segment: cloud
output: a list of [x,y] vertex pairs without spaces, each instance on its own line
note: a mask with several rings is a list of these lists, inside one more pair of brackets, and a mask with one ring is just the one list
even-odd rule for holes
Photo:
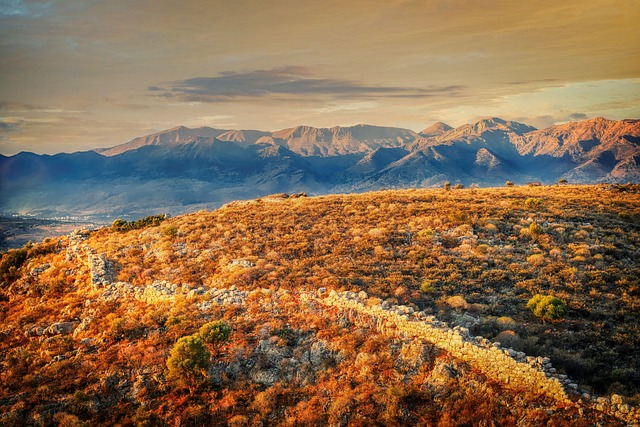
[[571,114],[567,117],[571,120],[585,120],[589,117],[584,113],[572,113],[574,114]]
[[57,108],[51,108],[42,106],[38,106],[24,103],[20,102],[4,101],[0,101],[0,111],[15,113],[44,113],[65,114],[69,114],[86,113],[86,111],[80,110],[69,110]]
[[22,15],[26,14],[27,10],[26,6],[22,0],[0,0],[0,15],[9,16]]
[[244,73],[226,72],[219,73],[217,77],[199,77],[169,82],[147,87],[154,97],[176,98],[185,102],[221,102],[241,99],[280,96],[292,98],[304,96],[322,96],[332,98],[372,98],[381,97],[404,98],[424,98],[444,94],[449,96],[456,95],[464,86],[438,86],[425,89],[421,88],[367,85],[356,81],[315,77],[307,67],[290,66],[265,70],[256,70]]
[[7,133],[12,132],[19,128],[21,125],[21,123],[13,122],[9,122],[1,120],[0,121],[0,133]]
[[22,112],[25,111],[35,111],[44,109],[44,107],[40,107],[20,102],[6,101],[0,101],[0,111]]

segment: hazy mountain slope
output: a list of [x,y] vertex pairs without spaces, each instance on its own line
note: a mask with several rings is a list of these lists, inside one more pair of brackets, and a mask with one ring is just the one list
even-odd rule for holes
[[233,142],[213,138],[191,137],[178,144],[162,145],[146,145],[108,157],[92,152],[44,156],[27,153],[0,159],[2,182],[0,189],[0,204],[4,212],[28,213],[45,217],[60,216],[144,214],[164,211],[175,214],[205,207],[212,208],[233,200],[251,198],[275,192],[323,192],[328,189],[322,180],[317,179],[312,165],[302,157],[284,148],[267,145],[250,145],[244,148]]
[[518,148],[522,154],[536,157],[545,156],[570,160],[577,167],[565,173],[565,178],[580,182],[588,180],[614,182],[637,181],[640,177],[640,121],[636,120],[614,121],[598,118],[586,121],[568,123],[529,133],[524,136]]
[[134,139],[126,143],[109,148],[99,149],[95,151],[106,156],[113,156],[119,154],[145,146],[158,146],[177,145],[185,141],[189,141],[197,137],[214,138],[223,135],[230,135],[230,131],[204,127],[192,129],[182,126],[178,127]]
[[360,160],[353,166],[347,169],[346,173],[350,175],[366,175],[383,169],[391,163],[400,159],[408,154],[409,154],[404,148],[379,148],[377,149]]
[[262,142],[285,146],[296,153],[307,156],[331,156],[362,153],[368,153],[382,147],[389,148],[402,147],[415,140],[418,136],[415,132],[405,129],[364,125],[358,125],[351,127],[316,128],[306,126],[301,126],[275,132],[269,137],[262,138],[257,142]]
[[253,130],[230,130],[226,132],[215,137],[218,139],[225,141],[231,141],[243,146],[254,144],[262,137],[270,135],[270,133],[261,131]]
[[405,129],[361,125],[350,127],[316,128],[304,126],[273,132],[220,130],[209,128],[190,129],[181,127],[143,137],[98,153],[92,152],[42,156],[26,153],[0,158],[0,213],[17,213],[75,215],[90,212],[113,213],[155,211],[159,203],[165,203],[173,214],[205,206],[212,207],[235,199],[259,197],[274,192],[305,192],[318,194],[388,188],[441,186],[446,181],[466,185],[501,186],[508,180],[520,185],[533,180],[549,184],[563,178],[575,183],[614,182],[640,182],[640,120],[614,121],[597,119],[565,124],[539,130],[520,123],[492,118],[451,129],[443,124],[436,124],[419,134]]
[[384,182],[385,186],[402,183],[415,186],[434,185],[441,185],[444,181],[457,182],[467,185],[474,183],[488,185],[504,184],[505,179],[517,177],[520,181],[527,181],[530,177],[527,170],[519,167],[524,165],[515,145],[521,136],[534,128],[518,123],[494,118],[480,121],[474,124],[447,130],[446,126],[436,125],[435,129],[429,128],[422,132],[433,136],[419,138],[408,146],[412,153],[379,171],[371,177],[365,177],[361,186],[366,186],[366,181],[373,181],[377,184]]

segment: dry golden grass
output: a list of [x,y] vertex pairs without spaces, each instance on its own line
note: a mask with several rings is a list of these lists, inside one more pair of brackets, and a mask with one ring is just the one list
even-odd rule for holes
[[[371,296],[423,310],[455,324],[475,319],[469,326],[472,332],[490,339],[508,337],[512,346],[531,355],[550,356],[555,367],[577,381],[581,388],[601,394],[619,393],[638,403],[640,390],[640,324],[637,318],[640,306],[640,187],[604,185],[437,190],[395,190],[355,195],[266,199],[233,203],[213,212],[200,212],[166,220],[159,225],[120,233],[107,228],[93,231],[85,243],[115,265],[117,279],[140,288],[161,280],[194,288],[237,288],[244,291],[261,290],[248,296],[242,306],[211,306],[205,311],[193,307],[208,300],[208,295],[186,298],[183,293],[164,303],[146,304],[134,299],[102,300],[89,283],[87,265],[66,258],[67,238],[52,239],[48,251],[33,251],[20,267],[4,275],[0,305],[1,371],[0,423],[11,425],[41,417],[44,424],[75,418],[98,424],[139,424],[182,417],[184,425],[216,424],[243,425],[324,425],[348,420],[349,425],[371,425],[379,420],[386,425],[458,425],[481,416],[501,425],[515,425],[522,416],[532,425],[581,425],[583,418],[572,412],[546,412],[535,408],[545,402],[520,402],[517,396],[462,366],[463,375],[444,391],[425,388],[424,382],[437,360],[427,356],[415,370],[396,361],[412,358],[416,350],[381,334],[359,328],[334,313],[309,313],[282,291],[321,288],[367,292]],[[317,340],[327,341],[341,358],[321,367],[308,382],[279,382],[267,387],[241,374],[207,385],[193,398],[164,380],[166,358],[176,340],[219,318],[234,326],[231,338],[216,357],[215,363],[230,364],[259,359],[255,349],[263,338],[284,354]],[[525,306],[534,294],[553,294],[567,303],[568,313],[563,321],[542,323]],[[90,316],[94,318],[79,335],[47,337],[24,332],[65,320],[77,325]],[[39,274],[31,274],[33,269],[48,262],[51,266]],[[274,302],[262,289],[281,292]]]

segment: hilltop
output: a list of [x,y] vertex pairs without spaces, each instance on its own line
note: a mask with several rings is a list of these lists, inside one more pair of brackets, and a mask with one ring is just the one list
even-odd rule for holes
[[[157,216],[54,238],[3,254],[0,264],[0,366],[0,422],[5,425],[77,423],[90,420],[93,425],[308,425],[460,425],[483,420],[498,425],[622,425],[639,421],[640,341],[637,311],[639,300],[640,187],[632,185],[532,186],[485,189],[415,189],[314,197],[280,194],[171,218]],[[526,305],[537,294],[556,296],[566,307],[555,320],[537,317]],[[179,343],[192,342],[191,368],[176,374]]]
[[440,187],[447,181],[467,186],[501,186],[508,180],[518,185],[533,181],[551,185],[561,179],[577,184],[640,182],[640,120],[613,121],[600,118],[563,124],[539,130],[524,124],[495,117],[453,128],[440,122],[418,133],[407,129],[366,125],[325,128],[302,126],[272,132],[179,127],[137,138],[114,147],[87,152],[48,156],[23,153],[8,157],[0,156],[0,215],[30,215],[42,218],[84,216],[103,221],[118,216],[138,217],[165,212],[176,214],[216,208],[229,201],[255,198],[278,192],[321,194],[360,192],[390,188]]

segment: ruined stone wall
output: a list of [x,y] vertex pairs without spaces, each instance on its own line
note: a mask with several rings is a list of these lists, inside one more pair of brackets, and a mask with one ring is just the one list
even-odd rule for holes
[[[376,327],[381,330],[395,329],[398,333],[425,340],[455,357],[470,364],[488,377],[501,383],[510,388],[549,396],[559,402],[568,402],[569,400],[561,378],[555,377],[547,371],[550,367],[548,359],[540,358],[528,358],[523,354],[510,349],[503,349],[481,337],[471,337],[465,328],[457,327],[452,329],[432,316],[427,316],[420,312],[415,312],[408,306],[393,306],[387,303],[368,305],[366,293],[362,292],[356,294],[351,292],[339,293],[331,291],[327,296],[315,299],[322,304],[368,316],[376,320]],[[571,383],[565,382],[566,387]]]
[[[459,326],[450,329],[447,324],[421,312],[415,312],[411,307],[392,305],[378,299],[370,300],[365,292],[345,292],[339,293],[332,291],[328,293],[321,289],[316,295],[301,293],[301,301],[313,300],[323,305],[366,316],[374,321],[377,329],[425,340],[455,357],[468,363],[486,375],[510,388],[546,395],[561,403],[583,405],[588,406],[634,425],[640,424],[640,409],[629,406],[621,395],[613,395],[609,398],[592,396],[585,393],[579,394],[577,385],[569,380],[566,375],[557,374],[548,358],[527,356],[510,348],[501,348],[500,343],[493,343],[482,337],[472,337],[467,329]],[[574,395],[576,403],[569,398],[570,394]]]

